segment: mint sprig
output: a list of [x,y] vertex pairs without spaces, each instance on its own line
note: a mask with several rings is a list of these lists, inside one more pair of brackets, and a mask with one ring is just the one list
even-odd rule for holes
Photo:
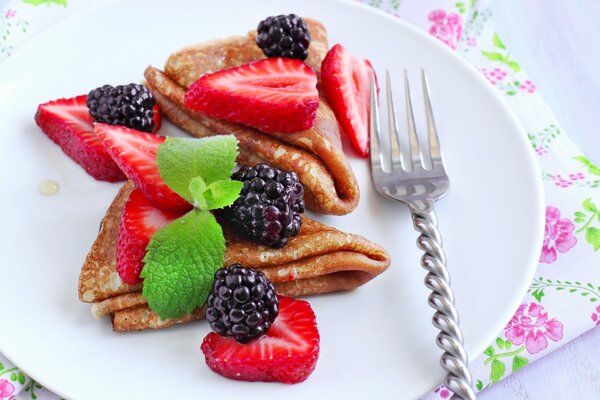
[[146,248],[147,252],[143,260],[144,266],[140,276],[144,279],[142,295],[147,299],[150,307],[162,318],[176,318],[192,312],[195,308],[203,305],[209,293],[216,270],[223,266],[225,250],[225,239],[221,228],[210,210],[226,207],[237,199],[242,187],[242,182],[230,180],[238,150],[238,140],[231,135],[198,139],[168,137],[157,151],[157,164],[161,176],[169,187],[193,205],[194,209],[155,233]]

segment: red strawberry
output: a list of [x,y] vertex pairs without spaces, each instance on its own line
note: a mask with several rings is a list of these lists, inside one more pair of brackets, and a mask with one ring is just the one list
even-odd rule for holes
[[114,182],[126,179],[125,175],[115,163],[104,147],[103,143],[97,138],[93,128],[93,122],[86,105],[86,94],[72,98],[55,100],[39,105],[35,118],[36,123],[49,138],[61,147],[64,152],[77,163],[90,175],[98,180]]
[[304,381],[314,371],[319,354],[319,336],[314,313],[308,302],[285,297],[279,295],[279,314],[265,336],[245,344],[238,343],[234,338],[221,336],[214,332],[209,333],[205,338],[201,346],[207,364],[213,371],[231,379],[251,381],[277,381],[290,384]]
[[122,280],[127,283],[132,284],[137,284],[143,282],[139,276],[143,266],[142,260],[146,253],[146,248],[152,236],[156,231],[183,215],[182,213],[175,213],[161,210],[152,206],[140,190],[135,189],[130,195],[125,205],[121,219],[120,228],[117,243],[116,255],[117,259],[117,270]]
[[191,209],[191,205],[169,188],[160,176],[156,160],[156,152],[160,144],[164,142],[165,138],[158,135],[138,131],[122,126],[115,126],[95,122],[94,126],[97,135],[101,139],[109,153],[128,178],[134,182],[135,186],[143,192],[146,197],[154,206],[164,210],[175,211],[185,211]]
[[321,81],[324,94],[333,109],[340,124],[348,136],[355,150],[363,157],[367,157],[369,153],[369,127],[370,73],[373,69],[371,63],[367,60],[355,58],[341,44],[336,44],[327,54],[321,65]]
[[284,58],[270,58],[203,76],[190,86],[185,95],[185,103],[187,107],[213,117],[236,123],[248,125],[264,132],[273,133],[281,132],[290,133],[308,129],[313,125],[318,107],[318,92],[316,88],[317,78],[315,72],[300,60]]

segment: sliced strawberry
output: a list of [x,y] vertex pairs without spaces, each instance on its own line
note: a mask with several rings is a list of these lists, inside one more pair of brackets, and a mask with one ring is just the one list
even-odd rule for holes
[[321,81],[324,94],[331,106],[340,124],[348,136],[355,150],[363,157],[367,157],[369,153],[369,127],[370,73],[373,69],[371,63],[367,60],[355,58],[341,44],[336,44],[327,54],[321,65]]
[[97,137],[93,127],[93,122],[86,105],[86,94],[72,98],[52,101],[39,105],[35,118],[36,123],[49,138],[61,147],[65,154],[76,162],[91,176],[98,180],[113,182],[125,180],[125,176],[105,149],[103,144]]
[[185,103],[187,107],[212,117],[250,126],[264,132],[273,133],[281,132],[288,133],[309,129],[314,123],[318,106],[317,78],[314,71],[300,60],[284,58],[270,58],[203,76],[190,86],[185,95]]
[[160,144],[164,142],[165,138],[158,135],[138,131],[122,126],[115,126],[95,122],[94,126],[97,135],[101,139],[109,153],[128,178],[134,182],[135,186],[143,192],[146,197],[154,206],[164,210],[173,211],[185,211],[191,209],[191,205],[169,188],[160,176],[156,160],[156,152]]
[[279,296],[279,314],[265,336],[245,344],[238,343],[234,338],[221,336],[214,332],[209,333],[205,338],[201,346],[207,364],[213,371],[231,379],[251,381],[277,381],[290,384],[302,382],[314,371],[319,354],[319,336],[314,313],[308,302]]
[[117,260],[117,270],[119,275],[124,282],[130,284],[137,284],[143,282],[139,276],[143,266],[142,260],[146,253],[146,248],[152,236],[156,231],[183,215],[183,213],[175,213],[162,210],[155,207],[150,203],[139,189],[135,189],[130,195],[124,207],[117,242],[116,256]]

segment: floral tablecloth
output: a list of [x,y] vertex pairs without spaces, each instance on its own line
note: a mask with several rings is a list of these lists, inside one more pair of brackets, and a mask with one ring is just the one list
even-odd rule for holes
[[[443,42],[473,64],[506,99],[525,127],[541,168],[547,204],[545,235],[537,272],[527,294],[511,319],[481,355],[471,362],[475,388],[481,391],[590,329],[600,324],[600,274],[598,270],[600,239],[600,168],[575,147],[537,91],[534,81],[527,76],[495,31],[489,0],[362,0],[367,4],[382,9],[423,29]],[[93,0],[9,0],[4,6],[0,3],[0,62],[37,33],[65,17],[95,4]],[[60,398],[28,377],[0,354],[0,399],[53,399]],[[442,385],[423,397],[428,400],[449,398],[451,393]]]

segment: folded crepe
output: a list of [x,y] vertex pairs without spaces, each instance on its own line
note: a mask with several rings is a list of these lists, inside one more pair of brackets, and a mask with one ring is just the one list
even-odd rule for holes
[[[265,57],[255,42],[256,31],[251,31],[245,36],[236,36],[188,47],[172,54],[166,62],[164,72],[150,66],[145,71],[146,84],[154,95],[163,114],[175,124],[193,136],[200,137],[217,134],[234,134],[240,142],[240,155],[237,162],[243,165],[254,165],[259,162],[266,162],[280,169],[296,171],[305,189],[305,201],[308,208],[325,213],[340,215],[349,213],[357,206],[360,194],[357,182],[342,148],[339,125],[332,110],[321,95],[314,127],[307,130],[289,134],[266,134],[245,126],[214,119],[188,109],[184,103],[184,91],[202,75],[252,62]],[[318,72],[328,48],[326,30],[320,22],[305,17],[312,38],[306,63]]]
[[[341,232],[304,216],[302,226],[298,236],[291,238],[286,246],[280,249],[274,249],[254,243],[224,228],[226,243],[225,265],[236,263],[260,270],[274,283],[278,294],[292,297],[326,293],[353,289],[365,283],[388,268],[390,261],[389,256],[383,248],[360,236]],[[163,328],[176,324],[204,318],[204,309],[198,308],[193,313],[180,318],[163,320],[149,308],[145,298],[141,296],[142,285],[129,285],[122,282],[116,270],[116,246],[122,210],[126,201],[134,187],[129,181],[121,189],[113,201],[101,223],[99,234],[84,263],[79,280],[79,297],[83,302],[93,303],[92,312],[97,318],[107,315],[112,317],[113,331],[125,331]]]

